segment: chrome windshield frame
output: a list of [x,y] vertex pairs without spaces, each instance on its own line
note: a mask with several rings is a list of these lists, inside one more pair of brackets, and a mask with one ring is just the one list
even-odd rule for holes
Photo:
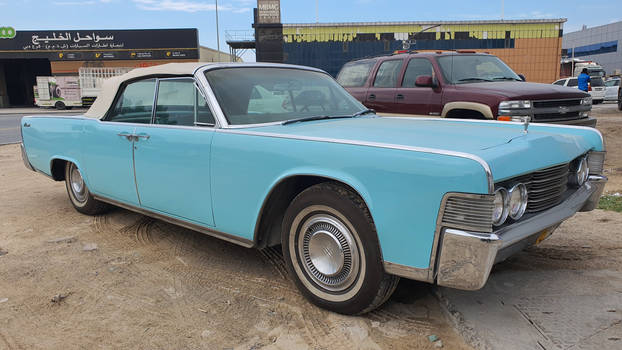
[[215,128],[228,129],[240,129],[266,126],[279,125],[283,123],[283,121],[270,122],[265,123],[243,124],[239,124],[233,125],[228,122],[223,111],[222,110],[213,90],[210,85],[205,74],[207,72],[212,70],[232,68],[279,68],[300,70],[318,72],[326,75],[332,78],[328,73],[320,69],[309,67],[285,64],[265,63],[246,63],[242,64],[238,63],[222,63],[224,64],[210,65],[199,67],[194,73],[195,80],[199,82],[205,92],[205,96],[216,118],[218,124]]

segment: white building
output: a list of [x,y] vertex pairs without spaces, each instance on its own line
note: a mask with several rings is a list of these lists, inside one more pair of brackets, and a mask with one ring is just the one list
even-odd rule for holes
[[572,57],[596,62],[602,66],[608,75],[618,74],[622,74],[622,21],[614,23],[590,28],[585,28],[579,31],[564,34],[562,44],[563,51],[561,56],[571,58]]

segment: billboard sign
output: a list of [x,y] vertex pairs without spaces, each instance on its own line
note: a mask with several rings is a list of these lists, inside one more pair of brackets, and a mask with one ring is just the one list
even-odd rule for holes
[[53,61],[74,60],[102,60],[161,59],[172,59],[179,58],[198,59],[198,29],[155,29],[153,30],[93,30],[49,31],[13,31],[13,37],[6,40],[0,40],[0,58],[47,58]]
[[257,0],[257,22],[260,24],[272,24],[281,22],[280,9],[280,0]]

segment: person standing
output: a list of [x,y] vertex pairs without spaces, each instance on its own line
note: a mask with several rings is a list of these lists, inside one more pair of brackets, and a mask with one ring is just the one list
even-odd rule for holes
[[587,68],[583,68],[581,73],[578,77],[578,88],[583,91],[588,92],[588,85],[591,81]]

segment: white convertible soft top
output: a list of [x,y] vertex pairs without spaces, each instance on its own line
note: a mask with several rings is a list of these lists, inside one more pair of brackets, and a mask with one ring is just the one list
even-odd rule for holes
[[125,74],[107,79],[103,84],[101,92],[94,103],[83,116],[100,119],[104,117],[110,106],[113,102],[119,88],[122,83],[126,81],[145,76],[158,75],[192,75],[199,68],[206,65],[207,63],[193,62],[187,63],[172,63],[143,68],[137,68]]

